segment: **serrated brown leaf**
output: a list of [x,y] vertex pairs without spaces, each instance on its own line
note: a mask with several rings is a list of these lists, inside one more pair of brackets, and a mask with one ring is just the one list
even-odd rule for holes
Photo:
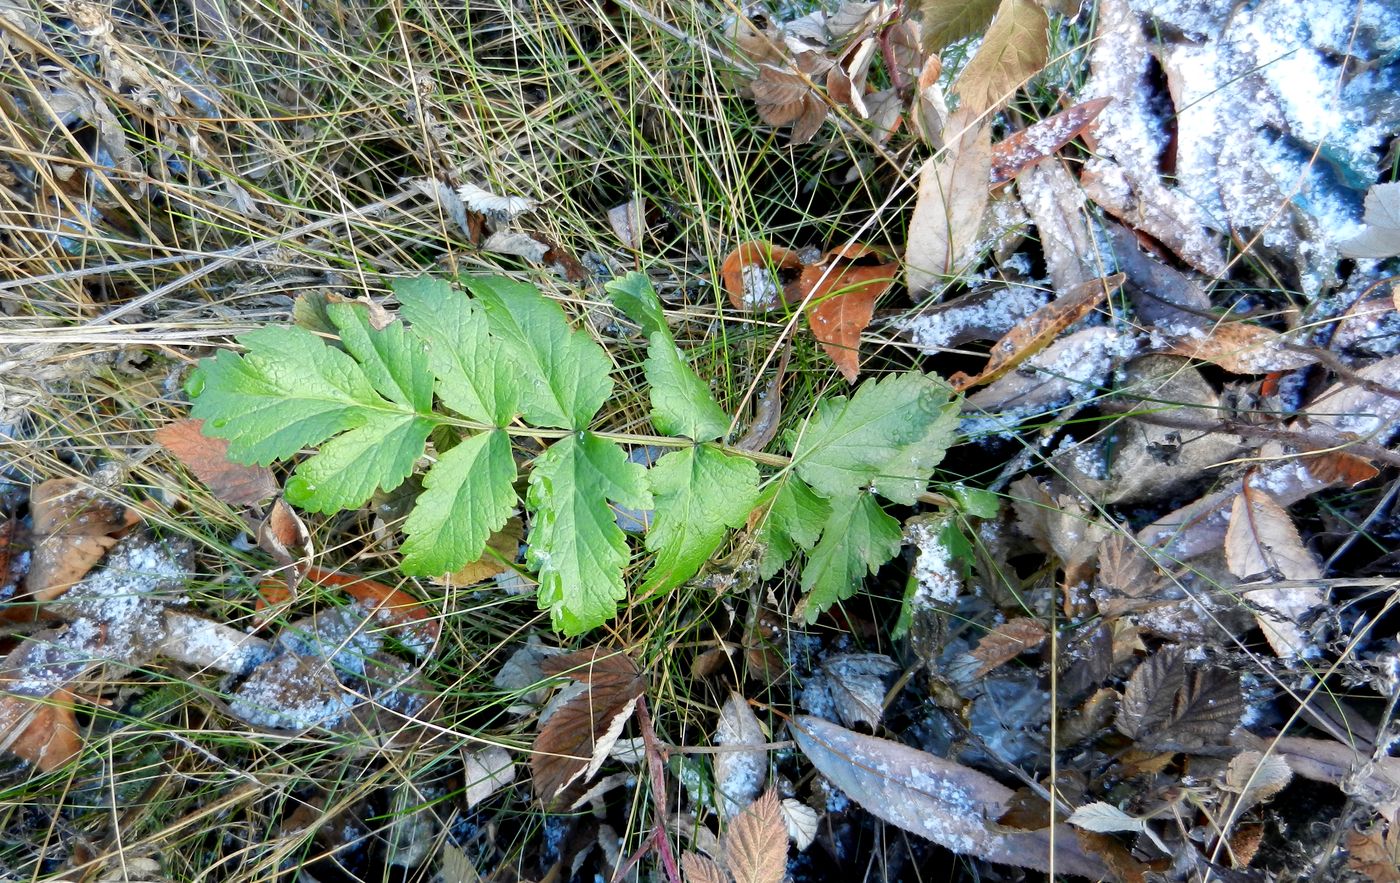
[[721,283],[735,309],[747,312],[763,312],[777,309],[786,302],[798,297],[798,279],[803,268],[797,253],[762,240],[752,240],[741,244],[727,255],[721,266]]
[[1318,361],[1314,355],[1284,348],[1285,337],[1280,333],[1264,327],[1241,322],[1218,324],[1206,331],[1198,330],[1174,342],[1168,353],[1209,362],[1235,374],[1263,374],[1271,372],[1292,370],[1314,364]]
[[1113,99],[1108,97],[1090,100],[1073,106],[1010,135],[991,147],[991,184],[1006,183],[1031,167],[1051,157],[1088,127]]
[[587,689],[558,708],[541,727],[533,749],[531,765],[536,794],[546,806],[557,806],[576,783],[583,784],[602,766],[643,692],[645,682],[634,661],[623,652],[595,645],[582,651],[541,659],[541,670],[548,675],[563,675],[587,685]]
[[1168,747],[1192,750],[1226,743],[1232,730],[1239,724],[1245,710],[1238,676],[1232,672],[1214,668],[1205,668],[1195,672],[1182,692],[1172,714],[1172,719],[1156,738],[1156,743]]
[[791,143],[804,144],[812,138],[826,118],[828,108],[802,76],[766,64],[759,66],[759,75],[749,84],[760,119],[773,126],[792,125]]
[[962,271],[971,260],[989,198],[990,138],[988,125],[959,110],[947,123],[945,148],[926,161],[921,170],[916,204],[910,221],[905,258],[908,288],[913,297],[925,297],[942,278]]
[[32,489],[30,503],[34,548],[25,584],[27,594],[34,600],[48,601],[60,596],[80,580],[118,542],[118,535],[138,522],[139,518],[135,511],[102,496],[90,485],[77,478],[63,478],[44,481]]
[[726,883],[726,879],[720,867],[707,857],[694,853],[687,852],[681,856],[680,864],[684,877],[685,883]]
[[[1128,599],[1147,598],[1158,583],[1158,568],[1133,537],[1122,531],[1114,531],[1100,542],[1098,551],[1100,566],[1098,581],[1105,588]],[[1117,613],[1127,612],[1118,609]],[[1107,615],[1109,611],[1100,611]]]
[[976,680],[1021,654],[1038,648],[1045,640],[1048,634],[1044,626],[1037,620],[1025,617],[1019,617],[997,626],[990,632],[984,635],[970,654],[981,663],[972,676]]
[[1348,830],[1345,841],[1348,868],[1362,875],[1373,883],[1400,883],[1400,826],[1392,825],[1388,828],[1384,823],[1378,822],[1365,831]]
[[949,384],[959,391],[991,382],[1011,371],[1052,342],[1061,331],[1083,318],[1122,284],[1124,277],[1121,273],[1108,277],[1091,280],[1062,293],[1053,301],[1036,311],[993,345],[988,362],[979,374],[974,376],[959,372],[949,379]]
[[1134,740],[1141,740],[1167,723],[1172,717],[1177,695],[1185,685],[1186,675],[1183,650],[1176,646],[1168,646],[1160,649],[1138,666],[1126,685],[1115,724],[1120,732]]
[[924,50],[929,54],[937,53],[953,43],[982,32],[991,21],[998,8],[998,0],[922,0],[919,6],[921,14]]
[[820,263],[806,267],[802,272],[800,285],[805,296],[810,298],[807,317],[814,336],[845,378],[855,384],[860,372],[859,342],[861,334],[872,319],[876,301],[886,292],[894,280],[895,268],[892,263],[858,264],[844,255],[833,251]]
[[279,489],[271,470],[265,467],[240,464],[228,459],[228,440],[206,436],[202,432],[203,420],[185,419],[164,425],[155,432],[154,438],[183,464],[219,499],[229,504],[243,506],[252,505],[276,495]]
[[724,837],[724,851],[725,863],[735,883],[782,883],[785,875],[788,846],[787,830],[776,792],[770,788],[734,819]]
[[996,13],[973,57],[964,68],[953,85],[952,91],[961,98],[960,107],[977,116],[1002,105],[1012,97],[1015,91],[1041,70],[1048,61],[1048,15],[1032,0],[1001,0]]

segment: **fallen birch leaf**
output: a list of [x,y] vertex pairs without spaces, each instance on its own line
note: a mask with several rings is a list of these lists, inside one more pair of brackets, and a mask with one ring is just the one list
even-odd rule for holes
[[940,279],[960,273],[973,258],[983,215],[989,202],[989,180],[991,161],[989,128],[985,122],[971,123],[974,118],[961,110],[949,120],[947,130],[951,135],[943,149],[926,161],[921,170],[915,207],[910,221],[905,259],[909,293],[918,300],[931,292]]
[[1108,873],[1102,858],[1082,850],[1072,828],[1064,825],[1028,832],[998,830],[993,821],[1005,814],[1014,792],[984,773],[892,741],[861,735],[815,717],[801,716],[793,722],[792,731],[799,747],[818,770],[870,814],[952,851],[990,861],[1043,871],[1049,868],[1052,835],[1055,848],[1054,862],[1057,872],[1099,879]]
[[1085,316],[1122,284],[1124,274],[1116,274],[1109,277],[1091,280],[1063,293],[1055,300],[1038,310],[993,345],[987,365],[975,377],[959,371],[948,381],[954,389],[960,391],[996,380],[1015,368],[1055,340],[1059,333]]
[[861,334],[872,319],[876,302],[894,281],[894,265],[889,263],[857,264],[855,260],[874,253],[860,245],[852,249],[830,252],[822,262],[803,268],[800,283],[805,298],[809,298],[807,318],[814,336],[848,382],[856,383],[860,372],[859,342]]
[[30,503],[34,549],[25,583],[27,595],[38,601],[49,601],[61,595],[84,577],[118,541],[118,535],[140,521],[135,511],[102,496],[90,485],[77,478],[60,478],[42,482],[31,490]]
[[993,185],[1007,182],[1050,157],[1084,131],[1113,99],[1109,96],[1082,102],[1010,135],[991,147],[991,181]]
[[1318,358],[1307,353],[1284,348],[1285,336],[1271,329],[1241,322],[1231,322],[1216,325],[1208,329],[1195,329],[1174,342],[1168,353],[1209,362],[1235,374],[1263,374],[1278,371],[1287,371],[1315,364]]
[[1247,811],[1259,803],[1270,799],[1287,786],[1292,779],[1293,773],[1286,760],[1275,754],[1266,754],[1251,750],[1241,752],[1231,759],[1227,768],[1224,785],[1229,790],[1240,795],[1233,812],[1237,816]]
[[714,782],[718,796],[717,807],[723,819],[732,819],[757,798],[761,792],[767,775],[767,753],[762,747],[767,741],[759,721],[744,696],[737,692],[731,692],[721,711],[715,735],[715,745],[727,749],[755,746],[755,751],[727,750],[714,755]]
[[[1246,485],[1233,501],[1224,543],[1226,561],[1231,573],[1243,580],[1308,582],[1322,578],[1321,568],[1304,544],[1286,509],[1265,492]],[[1311,644],[1299,623],[1310,612],[1326,603],[1327,595],[1320,587],[1306,585],[1252,590],[1247,584],[1241,590],[1250,602],[1263,608],[1255,617],[1271,647],[1280,658],[1293,658]]]
[[203,420],[185,419],[164,425],[155,432],[154,438],[174,456],[219,499],[232,505],[249,506],[276,495],[279,489],[271,470],[263,466],[253,466],[236,463],[228,459],[229,440],[202,435]]
[[796,297],[798,277],[802,268],[797,253],[761,240],[753,240],[739,245],[727,255],[721,267],[721,281],[731,303],[736,309],[747,312],[764,312],[774,310]]
[[975,117],[1006,103],[1018,89],[1038,73],[1047,64],[1049,47],[1048,36],[1049,19],[1045,11],[1032,0],[1001,0],[995,15],[975,53],[954,82],[951,91],[961,98],[960,108]]
[[787,832],[776,793],[770,789],[751,804],[731,822],[723,841],[725,864],[735,883],[782,883],[785,877],[788,846]]
[[462,777],[465,785],[464,806],[469,809],[515,780],[515,763],[506,749],[495,745],[464,755]]
[[595,647],[542,660],[541,667],[546,674],[566,676],[585,685],[581,693],[559,707],[541,727],[532,750],[531,765],[536,794],[546,806],[558,805],[574,783],[583,784],[590,780],[607,758],[644,691],[645,681],[633,660],[621,651]]

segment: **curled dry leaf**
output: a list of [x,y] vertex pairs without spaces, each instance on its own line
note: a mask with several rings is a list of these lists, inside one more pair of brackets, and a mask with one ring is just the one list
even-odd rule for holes
[[971,677],[978,679],[1024,652],[1035,650],[1044,642],[1048,634],[1045,628],[1039,621],[1021,616],[999,625],[983,637],[971,654],[980,664]]
[[857,44],[840,63],[834,65],[827,73],[826,84],[829,96],[835,101],[850,106],[863,119],[869,118],[870,112],[865,103],[866,81],[870,66],[879,45],[874,37],[868,37]]
[[764,793],[732,821],[723,841],[725,863],[735,883],[782,883],[785,876],[788,847],[787,830],[776,792],[771,789]]
[[991,147],[991,184],[999,184],[1009,181],[1028,169],[1048,159],[1087,128],[1113,99],[1108,96],[1084,101],[1013,134]]
[[264,520],[259,524],[257,535],[258,546],[273,558],[284,577],[288,592],[280,598],[269,598],[266,583],[259,588],[264,601],[269,604],[276,603],[290,596],[307,573],[315,553],[310,534],[304,523],[283,498],[279,497],[273,504]]
[[1048,15],[1034,0],[1001,0],[996,13],[973,57],[964,68],[953,85],[952,91],[961,98],[960,107],[977,117],[1007,102],[1017,90],[1040,71],[1048,61]]
[[795,719],[792,730],[799,747],[818,770],[858,804],[877,817],[957,853],[976,856],[983,860],[1048,871],[1052,838],[1056,871],[1100,880],[1108,871],[1100,857],[1081,849],[1072,829],[1063,825],[1027,832],[1000,830],[992,821],[1004,815],[1014,792],[991,777],[964,766],[889,740],[860,735],[818,718],[805,716]]
[[1318,358],[1310,354],[1285,348],[1286,337],[1271,329],[1240,322],[1218,324],[1209,330],[1193,329],[1184,336],[1176,340],[1167,352],[1212,363],[1232,373],[1241,374],[1261,374],[1278,371],[1287,371],[1315,364]]
[[937,55],[930,55],[920,71],[917,80],[917,98],[911,107],[911,117],[919,137],[934,150],[944,147],[943,137],[949,114],[945,96],[939,81],[942,68],[941,61]]
[[834,654],[823,661],[820,669],[824,679],[822,683],[841,722],[850,727],[864,725],[873,729],[878,727],[883,717],[886,693],[886,678],[899,669],[898,664],[884,654],[846,654]]
[[775,126],[792,125],[791,143],[799,145],[811,140],[820,128],[827,115],[827,107],[802,76],[765,64],[759,66],[759,74],[750,86],[759,115],[764,122]]
[[542,660],[541,667],[546,674],[566,676],[585,685],[581,693],[558,708],[541,727],[533,749],[531,764],[536,794],[546,806],[565,804],[573,786],[585,784],[604,763],[644,690],[645,681],[633,660],[622,652],[600,646]]
[[1299,623],[1309,612],[1326,603],[1327,595],[1319,586],[1305,584],[1322,576],[1321,568],[1304,544],[1286,509],[1266,493],[1246,485],[1233,502],[1225,538],[1225,556],[1231,573],[1243,580],[1286,581],[1306,583],[1293,586],[1245,591],[1245,598],[1262,609],[1255,617],[1275,653],[1282,658],[1293,658],[1311,644]]
[[1122,284],[1124,274],[1116,274],[1109,277],[1091,280],[1063,293],[1055,300],[1040,309],[1014,328],[993,346],[988,363],[978,375],[972,376],[959,372],[948,380],[955,390],[963,390],[990,382],[1006,374],[1052,342],[1061,331],[1083,318]]
[[989,180],[991,161],[989,128],[985,122],[975,122],[975,118],[961,110],[949,120],[947,144],[921,168],[917,198],[910,222],[905,260],[908,288],[913,297],[922,298],[930,293],[941,278],[959,273],[972,260],[983,215],[989,200]]
[[60,478],[43,482],[32,489],[30,502],[34,549],[25,583],[27,594],[37,601],[49,601],[64,593],[81,579],[118,541],[118,536],[140,520],[135,511],[102,496],[90,485],[77,478]]
[[201,433],[203,420],[188,419],[166,424],[154,433],[154,439],[169,451],[204,484],[217,498],[233,505],[254,505],[277,494],[279,489],[275,478],[268,467],[235,463],[227,458],[229,442],[225,439],[208,437]]
[[765,734],[754,712],[744,697],[739,692],[731,692],[721,711],[715,735],[715,745],[730,749],[754,746],[753,751],[733,750],[722,751],[714,756],[715,787],[718,794],[717,808],[724,819],[733,818],[760,795],[767,775],[767,756],[762,747],[766,742]]
[[799,280],[803,296],[808,299],[807,317],[814,336],[845,378],[853,384],[858,379],[860,371],[859,343],[861,334],[872,319],[876,302],[894,281],[895,264],[882,262],[868,264],[856,261],[879,256],[863,245],[829,252],[821,262],[805,267]]
[[761,240],[753,240],[739,245],[725,259],[721,268],[721,281],[731,303],[736,309],[747,312],[761,312],[777,309],[785,302],[797,298],[797,279],[803,267],[797,253]]

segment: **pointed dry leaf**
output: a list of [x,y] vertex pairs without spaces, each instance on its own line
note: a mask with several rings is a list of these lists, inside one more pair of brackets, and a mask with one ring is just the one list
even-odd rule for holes
[[991,182],[997,184],[1009,181],[1028,169],[1051,157],[1066,144],[1083,132],[1112,100],[1109,96],[1082,102],[1010,135],[992,147]]
[[1192,675],[1185,689],[1179,696],[1171,720],[1156,738],[1155,743],[1161,747],[1182,750],[1193,750],[1225,744],[1230,734],[1239,724],[1245,711],[1238,674],[1214,667],[1199,669]]
[[41,700],[9,694],[0,694],[0,720],[17,729],[8,733],[0,730],[0,747],[33,764],[41,771],[48,772],[60,768],[79,755],[82,745],[74,710],[74,696],[66,689],[60,688]]
[[974,680],[979,679],[1022,653],[1037,649],[1045,640],[1048,634],[1045,628],[1038,620],[1021,617],[996,626],[992,631],[983,636],[971,654],[980,664],[970,677]]
[[65,592],[81,579],[118,542],[117,535],[140,521],[135,511],[104,497],[91,485],[77,478],[62,478],[45,481],[31,489],[30,504],[34,549],[25,583],[27,594],[37,601],[52,600]]
[[465,793],[463,799],[465,807],[469,809],[515,780],[515,764],[507,750],[499,746],[489,746],[463,757],[462,780],[465,784]]
[[1095,233],[1090,228],[1085,196],[1062,162],[1041,164],[1022,173],[1017,184],[1017,197],[1034,224],[1054,290],[1065,293],[1095,278],[1102,257]]
[[1171,718],[1177,695],[1185,685],[1186,675],[1183,652],[1177,645],[1162,648],[1138,666],[1126,685],[1115,725],[1120,732],[1134,740],[1141,740],[1153,732],[1161,729]]
[[833,250],[821,263],[810,265],[803,270],[800,283],[805,297],[810,298],[806,316],[814,336],[847,380],[852,383],[857,381],[860,371],[859,343],[861,334],[872,319],[876,302],[894,281],[895,269],[893,264],[858,264]]
[[1272,329],[1240,322],[1218,324],[1208,330],[1194,329],[1186,336],[1177,340],[1167,352],[1174,354],[1209,362],[1235,374],[1262,374],[1271,372],[1292,370],[1317,363],[1317,358],[1310,354],[1284,348],[1285,337]]
[[315,555],[311,537],[305,524],[282,497],[277,497],[267,515],[259,525],[257,535],[258,546],[272,557],[284,574],[289,590],[293,591],[306,574]]
[[1378,822],[1364,831],[1348,830],[1344,843],[1347,856],[1347,867],[1372,883],[1400,883],[1400,826],[1392,825],[1388,827],[1383,823]]
[[234,505],[252,505],[275,495],[279,489],[275,478],[268,467],[235,463],[227,458],[229,440],[204,436],[201,431],[203,420],[186,419],[164,425],[154,433],[155,440],[168,450],[200,480],[219,499]]
[[882,722],[886,693],[886,678],[899,669],[898,664],[884,654],[868,654],[835,654],[822,661],[821,670],[826,679],[826,688],[841,722],[850,727],[864,725],[874,729]]
[[911,107],[911,116],[919,136],[927,145],[936,150],[944,146],[944,133],[949,114],[945,95],[939,81],[942,68],[941,61],[937,55],[930,55],[920,71],[917,80],[917,99]]
[[[1246,581],[1306,581],[1319,579],[1322,573],[1317,561],[1304,544],[1286,509],[1266,492],[1247,488],[1235,497],[1224,542],[1226,559],[1230,572]],[[1276,654],[1285,658],[1293,657],[1307,647],[1309,642],[1299,623],[1309,612],[1326,603],[1326,593],[1321,587],[1305,585],[1247,591],[1244,597],[1262,609],[1255,617]]]
[[818,831],[819,814],[809,806],[793,798],[784,798],[780,805],[789,836],[798,851],[802,852],[813,842]]
[[1367,228],[1360,234],[1339,244],[1343,257],[1382,259],[1400,254],[1400,182],[1373,185],[1367,193],[1364,206],[1364,221]]
[[982,218],[989,200],[989,179],[991,158],[989,129],[986,123],[970,123],[973,118],[960,111],[949,120],[947,145],[926,162],[920,172],[918,195],[910,222],[905,260],[909,292],[918,299],[932,291],[941,278],[962,272],[973,258]]
[[610,226],[624,246],[630,249],[637,250],[642,247],[644,238],[647,232],[646,203],[640,195],[635,195],[632,199],[608,210],[607,215]]
[[765,122],[773,126],[792,125],[792,143],[801,144],[811,139],[826,118],[827,107],[813,92],[806,80],[797,74],[780,70],[770,65],[759,65],[759,75],[750,85],[759,116]]
[[524,197],[499,195],[476,184],[467,183],[457,187],[457,193],[467,209],[477,212],[499,222],[511,221],[536,207],[536,201]]
[[850,106],[862,119],[869,118],[870,114],[865,102],[866,81],[878,44],[874,37],[868,37],[860,42],[847,56],[843,62],[835,65],[828,71],[826,83],[829,94],[833,101]]
[[634,661],[622,652],[596,646],[582,651],[543,659],[540,666],[547,675],[564,675],[587,685],[587,689],[555,711],[541,727],[534,746],[531,763],[536,793],[547,806],[556,805],[575,782],[586,782],[602,766],[643,692],[645,682]]
[[725,863],[735,883],[782,883],[785,876],[788,847],[787,831],[776,793],[771,788],[745,809],[731,824],[724,838]]
[[1080,185],[1086,195],[1108,213],[1129,227],[1142,232],[1158,241],[1193,268],[1213,278],[1224,274],[1228,268],[1215,235],[1207,230],[1202,210],[1182,192],[1164,186],[1153,171],[1151,176],[1137,176],[1117,164],[1105,160],[1091,163],[1080,174]]
[[827,18],[826,29],[835,38],[842,38],[861,33],[877,24],[877,14],[881,5],[871,0],[843,0],[839,7]]
[[1041,70],[1048,60],[1048,34],[1049,20],[1044,10],[1032,0],[1001,0],[995,16],[976,52],[953,84],[952,91],[961,98],[960,108],[978,116],[1001,105],[1012,97],[1015,91]]
[[1013,791],[983,773],[895,742],[861,735],[817,718],[803,715],[793,722],[792,733],[802,751],[819,771],[849,797],[877,817],[957,853],[1026,868],[1049,870],[1052,837],[1056,871],[1100,880],[1108,871],[1101,858],[1080,848],[1072,829],[1063,825],[1032,832],[1009,832],[996,828],[993,821],[1005,813]]
[[732,691],[721,710],[715,736],[715,745],[730,749],[754,745],[754,751],[727,750],[716,754],[714,760],[715,787],[719,797],[717,806],[723,819],[732,819],[757,798],[761,792],[767,775],[767,755],[763,747],[767,740],[763,730],[752,708],[740,693]]
[[1143,819],[1131,816],[1115,806],[1104,802],[1095,802],[1077,808],[1067,820],[1069,824],[1084,830],[1100,833],[1129,832],[1143,832],[1147,826]]
[[1286,760],[1275,754],[1264,754],[1257,751],[1247,750],[1241,752],[1231,759],[1226,771],[1225,787],[1241,796],[1234,811],[1237,816],[1260,803],[1270,799],[1288,785],[1294,773]]
[[681,856],[680,866],[684,876],[685,883],[728,883],[721,868],[710,858],[694,853],[687,852]]

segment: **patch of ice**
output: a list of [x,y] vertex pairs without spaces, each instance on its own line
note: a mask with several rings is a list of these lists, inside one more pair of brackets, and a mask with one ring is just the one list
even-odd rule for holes
[[913,609],[918,610],[928,610],[947,607],[955,601],[962,587],[962,576],[943,537],[947,524],[946,519],[933,522],[921,521],[911,523],[908,528],[906,540],[915,546],[918,552],[913,575],[917,585],[913,601]]

